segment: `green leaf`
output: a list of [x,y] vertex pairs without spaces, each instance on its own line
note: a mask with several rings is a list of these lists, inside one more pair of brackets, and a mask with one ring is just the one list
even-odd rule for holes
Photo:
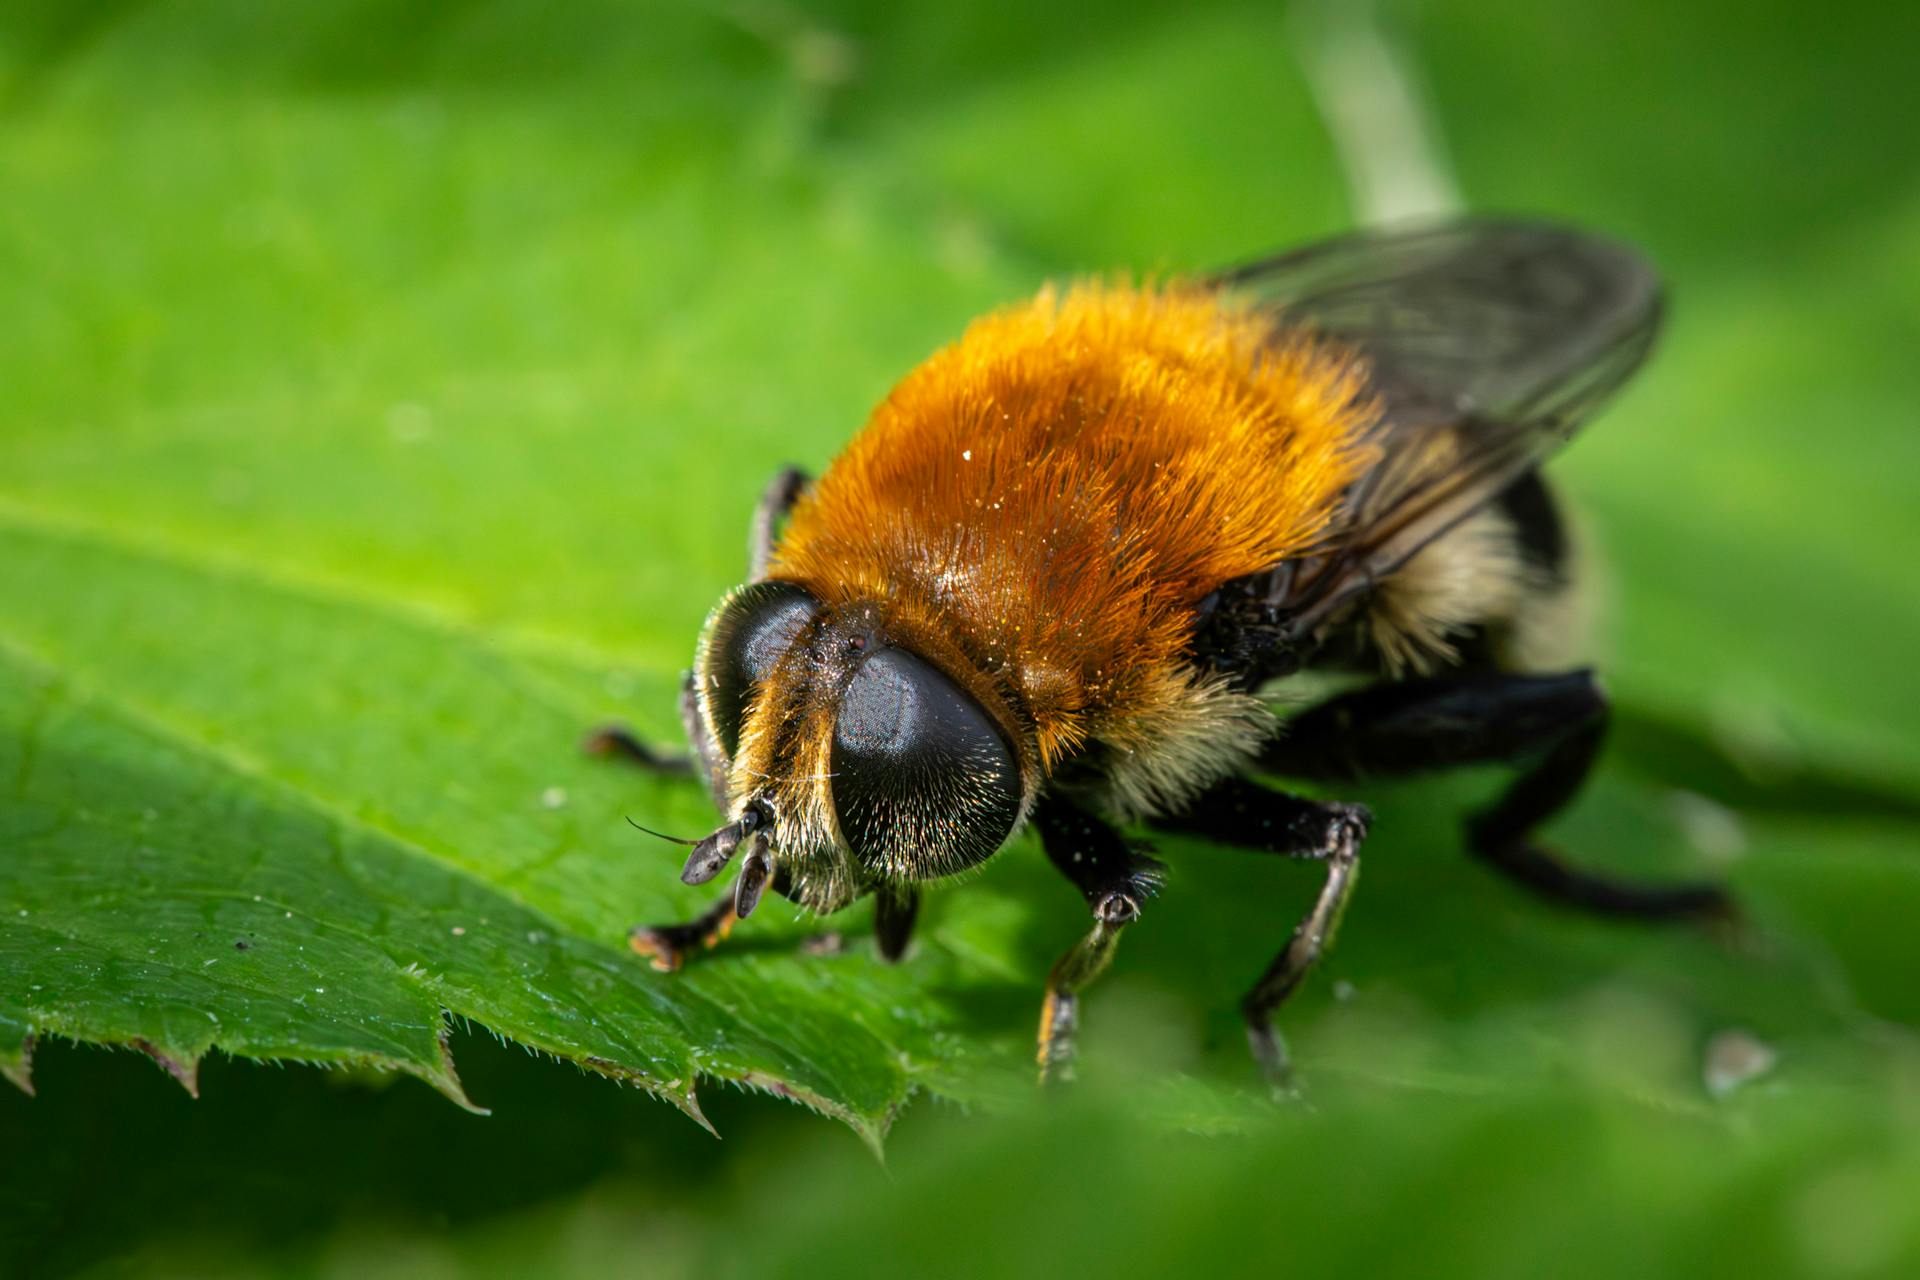
[[[782,462],[821,466],[891,380],[978,312],[1065,270],[1203,268],[1338,226],[1337,166],[1281,26],[1261,10],[1108,14],[1096,29],[1012,6],[783,16],[356,3],[259,16],[241,3],[13,13],[0,98],[0,740],[0,1070],[24,1086],[36,1037],[138,1046],[191,1087],[207,1051],[405,1071],[467,1102],[446,1046],[457,1019],[641,1087],[698,1116],[702,1078],[773,1090],[840,1117],[873,1142],[914,1092],[993,1105],[1024,1091],[1038,984],[1085,914],[1024,840],[970,884],[936,896],[908,964],[874,963],[866,907],[823,925],[765,906],[721,951],[667,978],[624,950],[628,925],[688,916],[705,902],[674,879],[677,855],[621,822],[697,833],[712,824],[699,790],[581,758],[581,733],[612,718],[674,743],[673,693],[705,609],[738,577],[752,496]],[[1668,269],[1680,305],[1663,359],[1559,468],[1614,564],[1622,730],[1605,774],[1556,834],[1584,861],[1662,875],[1729,873],[1771,942],[1759,957],[1693,935],[1636,933],[1547,912],[1461,862],[1453,830],[1492,775],[1380,790],[1365,882],[1326,972],[1286,1014],[1307,1073],[1332,1097],[1459,1098],[1562,1080],[1699,1114],[1702,1046],[1737,1028],[1780,1048],[1783,1080],[1846,1080],[1887,1070],[1879,1020],[1915,1021],[1897,945],[1920,895],[1910,848],[1920,776],[1905,550],[1915,544],[1911,362],[1888,373],[1919,273],[1920,205],[1888,180],[1862,184],[1845,228],[1808,227],[1804,204],[1779,213],[1791,261],[1748,266],[1697,208],[1670,208],[1671,171],[1635,171],[1633,122],[1597,121],[1592,159],[1519,167],[1483,94],[1587,94],[1608,72],[1512,4],[1499,18],[1419,32],[1443,103],[1485,126],[1458,139],[1468,189],[1491,203],[1554,206],[1643,240]],[[1311,896],[1313,870],[1168,841],[1175,876],[1089,1004],[1085,1075],[1186,1126],[1243,1128],[1256,1114],[1233,1006]],[[804,938],[829,925],[850,935],[842,955],[805,955]],[[1657,29],[1667,11],[1646,5],[1621,21]],[[1686,99],[1711,114],[1717,80]],[[1554,57],[1520,57],[1515,30]]]
[[[696,1078],[728,1078],[800,1098],[874,1136],[915,1088],[977,1098],[1020,1070],[1015,1035],[982,1041],[970,1005],[987,982],[1033,981],[1035,958],[1011,954],[1020,916],[996,904],[948,922],[907,969],[793,954],[807,927],[768,908],[716,963],[663,979],[624,951],[626,927],[698,909],[672,876],[673,851],[633,835],[621,815],[696,831],[711,824],[699,795],[579,758],[581,733],[614,716],[670,741],[674,687],[705,609],[737,576],[749,497],[783,460],[822,464],[885,383],[974,312],[1039,280],[948,196],[888,190],[882,164],[816,168],[824,31],[762,31],[664,9],[639,26],[585,13],[557,25],[504,5],[422,33],[413,54],[391,61],[355,37],[358,22],[398,22],[401,8],[306,12],[271,33],[251,27],[244,5],[79,18],[53,12],[24,36],[1,160],[17,198],[0,215],[0,266],[20,287],[0,318],[8,396],[0,441],[0,700],[7,801],[0,1010],[10,1073],[24,1081],[31,1037],[62,1036],[143,1047],[190,1086],[205,1051],[398,1068],[465,1100],[444,1045],[451,1016],[655,1091],[697,1116]],[[1095,92],[1131,97],[1131,67],[1166,60],[1137,23]],[[1233,31],[1217,24],[1172,59],[1196,83]],[[1290,99],[1301,150],[1322,150],[1297,86]],[[208,72],[236,44],[242,84]]]

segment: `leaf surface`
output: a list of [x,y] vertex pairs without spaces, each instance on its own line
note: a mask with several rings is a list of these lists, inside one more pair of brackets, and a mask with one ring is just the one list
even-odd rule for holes
[[[974,882],[936,896],[907,965],[873,962],[868,908],[811,923],[770,902],[713,957],[663,978],[624,950],[625,929],[703,907],[673,876],[679,856],[621,821],[698,834],[713,822],[699,789],[581,758],[581,733],[612,718],[674,744],[673,692],[706,609],[739,576],[752,498],[781,463],[821,467],[891,380],[980,311],[1073,269],[1208,269],[1342,224],[1336,160],[1292,57],[1290,29],[1238,8],[1176,21],[1144,5],[1087,34],[992,10],[749,24],[677,8],[552,18],[506,3],[449,10],[391,48],[359,37],[408,6],[313,7],[261,28],[247,5],[150,5],[22,24],[0,69],[0,279],[0,907],[0,1070],[26,1085],[35,1037],[138,1046],[190,1086],[207,1051],[403,1070],[467,1102],[445,1044],[451,1018],[643,1087],[698,1116],[697,1080],[722,1079],[792,1095],[876,1138],[914,1091],[983,1104],[1024,1088],[1038,983],[1085,913],[1024,840]],[[1628,932],[1543,911],[1457,857],[1456,816],[1498,785],[1492,774],[1382,790],[1365,882],[1326,974],[1287,1013],[1306,1070],[1343,1088],[1457,1095],[1555,1074],[1621,1018],[1674,1029],[1669,1048],[1736,1025],[1807,1048],[1799,1063],[1874,1061],[1874,1020],[1920,1017],[1887,968],[1920,889],[1906,847],[1920,789],[1914,593],[1889,589],[1920,529],[1910,498],[1919,392],[1901,336],[1920,277],[1913,192],[1868,183],[1843,228],[1781,214],[1786,260],[1751,266],[1607,144],[1581,178],[1515,163],[1492,125],[1460,143],[1468,188],[1493,204],[1562,210],[1646,242],[1681,302],[1661,361],[1567,458],[1562,475],[1611,560],[1621,728],[1604,777],[1556,833],[1585,862],[1662,875],[1729,873],[1774,943],[1759,960],[1692,935]],[[1174,876],[1090,1005],[1086,1071],[1118,1075],[1181,1123],[1239,1124],[1250,1102],[1233,1005],[1310,899],[1312,871],[1168,840]],[[1585,92],[1604,72],[1552,39],[1560,60],[1503,62],[1504,18],[1420,32],[1443,106],[1488,121],[1486,67],[1513,93]],[[1694,1076],[1669,1062],[1659,1088],[1688,1101]],[[848,934],[840,955],[801,945],[826,926]],[[1842,908],[1870,886],[1877,933]]]

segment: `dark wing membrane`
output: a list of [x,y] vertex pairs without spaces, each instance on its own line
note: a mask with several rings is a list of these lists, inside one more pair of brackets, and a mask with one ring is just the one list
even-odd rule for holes
[[1556,449],[1636,370],[1653,343],[1661,312],[1660,282],[1648,264],[1631,250],[1605,239],[1556,225],[1522,220],[1474,219],[1351,234],[1217,276],[1212,283],[1274,309],[1277,331],[1309,330],[1359,354],[1385,410],[1377,432],[1382,459],[1349,493],[1343,519],[1325,556],[1275,578],[1300,625],[1307,628],[1485,504]]

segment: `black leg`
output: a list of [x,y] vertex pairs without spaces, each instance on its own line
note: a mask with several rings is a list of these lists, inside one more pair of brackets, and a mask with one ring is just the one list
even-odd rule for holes
[[1181,812],[1152,819],[1152,825],[1159,829],[1186,833],[1251,850],[1307,859],[1323,859],[1351,826],[1363,838],[1372,818],[1363,805],[1316,801],[1295,796],[1242,778],[1229,778],[1211,787]]
[[1261,766],[1286,776],[1341,782],[1408,774],[1471,764],[1534,761],[1492,807],[1467,822],[1468,849],[1483,861],[1539,895],[1567,905],[1614,916],[1648,919],[1732,916],[1732,902],[1723,887],[1705,882],[1649,886],[1576,869],[1530,839],[1533,830],[1561,810],[1585,783],[1604,737],[1610,708],[1591,671],[1542,676],[1477,673],[1374,685],[1330,700],[1296,717],[1262,756]]
[[794,467],[787,467],[777,474],[766,487],[756,507],[749,534],[749,582],[764,580],[770,562],[779,525],[810,481],[806,473]]
[[903,955],[911,938],[920,903],[918,890],[910,885],[893,885],[883,884],[875,891],[876,903],[875,927],[877,944],[881,958],[890,963],[897,962]]
[[1065,799],[1044,798],[1033,818],[1049,860],[1082,892],[1094,916],[1090,932],[1058,959],[1049,975],[1038,1037],[1038,1061],[1042,1080],[1069,1078],[1078,1018],[1078,992],[1109,966],[1122,930],[1138,917],[1143,903],[1161,886],[1164,868],[1158,861],[1132,849],[1114,829]]
[[1686,918],[1733,919],[1737,914],[1731,897],[1722,885],[1706,882],[1655,884],[1630,881],[1580,870],[1529,839],[1533,829],[1567,804],[1588,776],[1604,738],[1605,720],[1598,720],[1580,728],[1550,750],[1536,766],[1516,780],[1495,805],[1467,821],[1468,849],[1500,872],[1544,898],[1603,915],[1646,920]]
[[727,780],[724,760],[708,735],[699,713],[697,693],[690,671],[683,678],[678,707],[684,732],[693,748],[692,757],[658,751],[639,740],[623,726],[609,725],[592,732],[583,740],[582,749],[589,754],[620,759],[657,774],[676,776],[698,773],[703,775],[717,806],[724,811],[728,807]]
[[[685,734],[693,749],[693,757],[658,751],[638,739],[622,725],[608,725],[587,734],[581,748],[589,754],[618,758],[657,774],[678,775],[702,772],[716,803],[724,811],[728,806],[725,760],[705,731],[692,672],[684,675],[678,707]],[[780,524],[810,481],[805,472],[788,466],[768,483],[755,509],[749,532],[750,582],[764,579]]]
[[1370,815],[1363,806],[1311,801],[1234,778],[1217,784],[1181,813],[1158,820],[1154,825],[1268,853],[1324,861],[1328,870],[1322,891],[1281,950],[1241,1003],[1252,1055],[1277,1094],[1291,1092],[1292,1072],[1284,1041],[1272,1023],[1275,1011],[1293,993],[1329,945],[1358,876],[1358,850],[1368,830]]
[[[724,760],[708,736],[701,717],[692,672],[684,676],[678,705],[683,728],[693,749],[693,758],[657,751],[639,740],[622,725],[609,725],[593,731],[583,740],[583,749],[590,754],[619,758],[655,773],[674,775],[703,772],[718,807],[727,808],[727,784]],[[770,480],[756,507],[749,531],[750,582],[764,579],[780,524],[809,482],[809,477],[797,468],[787,467]]]
[[623,726],[609,724],[593,731],[582,741],[582,748],[587,754],[623,760],[649,772],[677,776],[693,774],[693,761],[689,756],[657,750],[641,741]]
[[1405,775],[1465,765],[1520,760],[1560,741],[1574,730],[1606,717],[1608,704],[1589,670],[1548,676],[1478,673],[1378,683],[1332,698],[1294,717],[1261,756],[1261,767],[1286,776],[1336,782]]
[[[689,955],[702,949],[710,949],[726,938],[740,918],[742,884],[736,883],[735,887],[705,912],[690,921],[675,924],[634,926],[629,932],[629,944],[634,953],[648,958],[653,968],[664,973],[679,970]],[[761,886],[793,900],[793,886],[788,872],[781,867]]]
[[654,969],[663,972],[678,971],[689,953],[716,945],[725,938],[737,921],[734,893],[730,892],[706,912],[690,921],[673,925],[636,926],[629,932],[629,944],[634,953],[648,958]]

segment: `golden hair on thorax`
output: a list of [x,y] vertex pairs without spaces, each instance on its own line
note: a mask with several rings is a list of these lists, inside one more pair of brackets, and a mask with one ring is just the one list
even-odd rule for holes
[[[771,575],[805,587],[826,604],[874,601],[907,645],[940,660],[986,705],[1002,707],[1044,771],[1091,741],[1144,756],[1130,800],[1174,799],[1180,786],[1152,757],[1212,751],[1189,738],[1229,700],[1183,662],[1194,605],[1221,582],[1260,570],[1308,548],[1328,530],[1341,491],[1367,465],[1373,408],[1352,360],[1303,336],[1276,343],[1271,317],[1176,281],[1159,287],[1086,282],[986,316],[904,379],[794,510]],[[1249,704],[1228,717],[1222,755],[1237,736],[1264,728],[1261,711]],[[1254,490],[1246,484],[1249,466],[1290,477],[1285,487]]]

